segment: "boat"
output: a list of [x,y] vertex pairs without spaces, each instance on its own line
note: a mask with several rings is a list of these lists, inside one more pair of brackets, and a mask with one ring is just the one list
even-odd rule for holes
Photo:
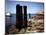
[[11,13],[7,12],[6,11],[5,16],[10,17],[11,17]]

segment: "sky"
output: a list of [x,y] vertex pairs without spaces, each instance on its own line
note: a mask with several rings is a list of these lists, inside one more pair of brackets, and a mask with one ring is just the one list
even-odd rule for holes
[[44,3],[32,2],[18,1],[10,0],[6,0],[5,5],[5,11],[8,12],[13,13],[11,14],[16,14],[16,5],[19,4],[21,5],[19,6],[27,6],[27,14],[32,13],[30,14],[35,14],[36,12],[44,10]]

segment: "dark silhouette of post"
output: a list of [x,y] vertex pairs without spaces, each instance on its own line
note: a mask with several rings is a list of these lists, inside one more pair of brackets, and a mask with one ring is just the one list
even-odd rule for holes
[[31,14],[29,12],[29,18],[31,18]]
[[21,28],[23,22],[22,11],[22,6],[18,5],[16,7],[16,28],[22,29]]
[[[23,6],[17,5],[16,8],[16,28],[20,29],[23,28],[27,27],[27,6]],[[23,13],[24,11],[24,15]],[[23,8],[22,9],[22,7],[23,7]],[[23,19],[23,17],[24,17],[24,18]]]
[[24,6],[24,27],[27,27],[27,6]]

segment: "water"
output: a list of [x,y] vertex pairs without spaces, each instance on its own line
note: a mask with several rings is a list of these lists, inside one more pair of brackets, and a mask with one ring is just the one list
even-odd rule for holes
[[[16,14],[11,14],[11,17],[8,18],[7,16],[6,20],[7,20],[6,23],[8,25],[11,24],[16,24]],[[36,14],[32,14],[30,15],[31,17],[35,15]],[[27,16],[28,18],[29,13]],[[11,22],[9,23],[7,23],[7,22]]]
[[10,14],[12,15],[11,19],[11,23],[15,24],[16,22],[16,14]]

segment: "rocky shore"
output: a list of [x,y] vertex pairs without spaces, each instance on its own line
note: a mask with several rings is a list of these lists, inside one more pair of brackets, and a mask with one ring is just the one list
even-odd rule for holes
[[15,25],[10,26],[10,29],[8,30],[9,32],[7,33],[11,34],[15,34],[18,33],[16,34],[21,33],[26,33],[30,32],[28,33],[37,32],[44,32],[44,12],[41,12],[41,11],[35,14],[37,15],[30,18],[32,19],[28,19],[27,22],[27,28],[22,28],[19,32],[19,28],[18,30]]
[[28,25],[26,33],[27,32],[44,32],[44,12],[39,12],[35,15],[37,16],[34,16],[30,19],[28,21],[27,25]]

